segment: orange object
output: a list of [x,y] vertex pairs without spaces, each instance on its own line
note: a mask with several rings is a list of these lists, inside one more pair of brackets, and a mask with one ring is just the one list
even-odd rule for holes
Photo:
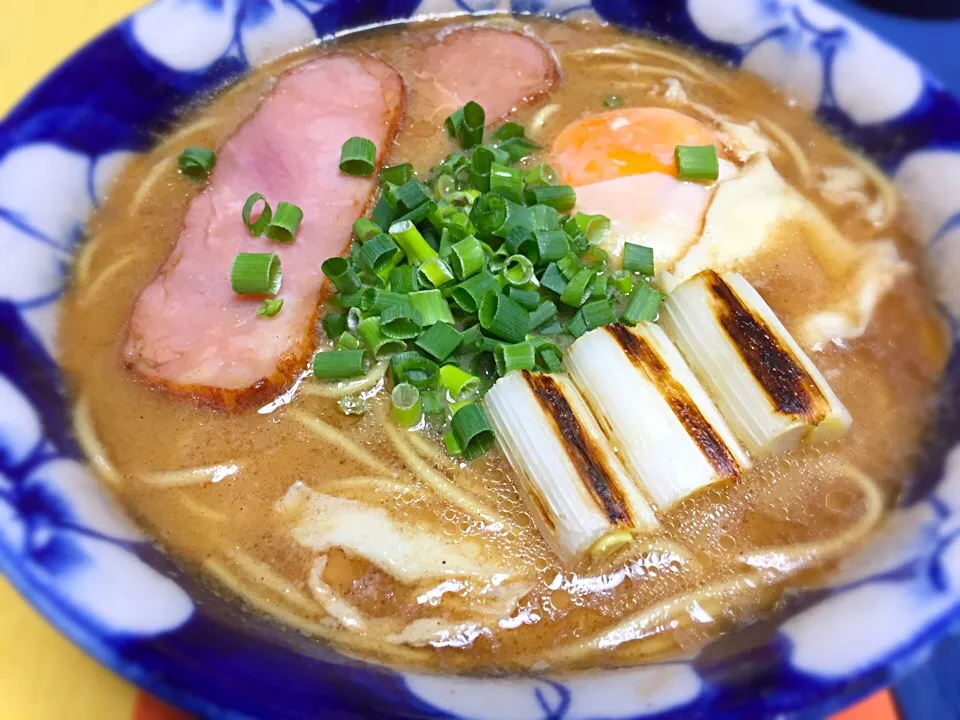
[[701,146],[715,144],[715,137],[712,131],[691,116],[666,108],[646,107],[620,109],[593,115],[570,124],[557,136],[550,151],[550,161],[558,171],[562,183],[577,186],[600,182],[620,177],[655,172],[676,176],[674,153],[677,145]]
[[898,720],[899,713],[890,691],[884,691],[874,695],[858,704],[846,710],[832,716],[830,720]]

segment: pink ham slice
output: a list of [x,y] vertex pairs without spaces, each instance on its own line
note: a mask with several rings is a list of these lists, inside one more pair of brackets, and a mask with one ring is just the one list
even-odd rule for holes
[[[372,139],[378,148],[378,164],[394,139],[403,107],[403,82],[395,70],[379,60],[359,55],[332,55],[318,58],[283,75],[259,108],[218,152],[217,165],[208,188],[191,202],[177,245],[157,276],[138,299],[130,317],[125,360],[146,378],[170,389],[203,397],[229,408],[288,383],[304,365],[315,344],[315,325],[323,288],[322,261],[342,253],[349,240],[352,222],[363,213],[376,187],[376,176],[357,178],[343,175],[338,168],[341,145],[352,135]],[[256,316],[262,298],[234,295],[228,278],[234,257],[241,252],[276,252],[282,261],[282,312],[270,319]],[[250,236],[241,219],[241,208],[252,192],[262,193],[273,205],[284,200],[300,206],[305,216],[295,242],[285,245]]]
[[533,102],[551,91],[559,81],[559,69],[549,49],[536,39],[514,31],[482,27],[473,27],[455,30],[444,35],[438,43],[425,49],[421,57],[418,79],[433,82],[432,99],[435,103],[436,115],[442,118],[472,100],[484,107],[488,123],[504,117],[521,104]]

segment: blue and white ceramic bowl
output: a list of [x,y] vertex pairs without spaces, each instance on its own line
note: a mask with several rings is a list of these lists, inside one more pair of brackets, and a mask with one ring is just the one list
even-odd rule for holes
[[158,0],[87,46],[47,78],[0,125],[0,567],[26,598],[87,652],[128,679],[189,710],[220,718],[342,718],[398,716],[488,718],[748,718],[788,714],[813,705],[828,710],[865,695],[923,656],[960,616],[960,396],[960,357],[955,351],[948,370],[937,440],[928,447],[910,498],[896,512],[882,537],[842,569],[829,588],[748,648],[691,660],[573,677],[460,678],[403,673],[344,658],[303,637],[248,615],[202,589],[127,523],[89,475],[74,441],[54,355],[56,317],[71,252],[112,177],[132,153],[144,151],[185,102],[287,49],[348,28],[430,12],[477,12],[497,9],[563,15],[593,10],[608,21],[670,37],[748,68],[789,89],[846,139],[863,149],[895,177],[928,255],[944,313],[955,329],[960,315],[960,283],[950,281],[960,270],[960,104],[913,62],[851,22],[811,0],[592,0],[463,0]]

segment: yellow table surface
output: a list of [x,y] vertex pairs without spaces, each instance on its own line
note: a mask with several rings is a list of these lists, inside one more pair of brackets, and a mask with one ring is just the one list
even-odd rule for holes
[[[86,656],[44,621],[4,580],[0,579],[0,692],[0,720],[171,720],[182,716],[151,700]],[[32,86],[71,53],[97,34],[143,4],[140,0],[3,0],[0,11],[0,115],[4,115]],[[865,706],[867,713],[855,717],[890,718],[890,710],[885,707],[879,712]]]

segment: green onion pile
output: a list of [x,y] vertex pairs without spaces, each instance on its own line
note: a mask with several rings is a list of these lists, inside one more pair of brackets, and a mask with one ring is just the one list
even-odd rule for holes
[[632,324],[656,318],[662,296],[646,282],[654,270],[652,249],[628,243],[622,271],[610,272],[606,253],[597,245],[610,225],[607,217],[571,212],[577,200],[572,187],[559,185],[557,172],[549,165],[530,163],[530,156],[541,148],[525,137],[524,127],[508,121],[484,143],[484,110],[473,101],[447,118],[443,126],[463,151],[449,154],[422,183],[409,163],[385,168],[380,174],[381,195],[370,217],[356,220],[349,257],[328,259],[321,268],[335,290],[328,300],[322,326],[335,348],[316,354],[313,367],[317,378],[336,381],[365,374],[374,358],[388,358],[392,385],[392,416],[399,425],[412,428],[423,422],[447,430],[443,438],[450,453],[473,461],[494,444],[493,430],[477,402],[499,377],[516,370],[555,372],[561,370],[563,348],[589,330],[618,321]]
[[[549,164],[531,162],[531,156],[541,149],[518,123],[506,122],[484,143],[485,111],[472,101],[445,119],[444,129],[463,151],[449,154],[422,183],[409,162],[385,168],[379,174],[381,193],[370,217],[355,221],[349,256],[326,259],[320,268],[334,287],[321,323],[335,349],[316,353],[312,369],[320,380],[341,380],[367,374],[374,358],[390,359],[392,414],[398,424],[411,428],[425,421],[445,428],[444,441],[450,453],[473,461],[495,443],[492,428],[478,402],[498,378],[516,370],[560,372],[564,348],[588,331],[617,321],[631,325],[656,319],[663,296],[647,282],[655,272],[652,248],[625,243],[622,269],[610,272],[607,254],[599,245],[611,222],[604,216],[573,212],[577,197],[572,187],[558,184],[558,174]],[[270,318],[282,309],[280,259],[275,253],[239,253],[229,278],[236,293],[267,296],[256,314]],[[293,242],[303,217],[300,207],[281,201],[274,212],[262,194],[253,193],[242,208],[242,221],[252,235],[283,243]],[[715,147],[676,147],[678,178],[697,180],[717,180],[718,160]],[[340,170],[349,175],[370,176],[376,167],[376,147],[370,140],[353,136],[342,147]],[[206,180],[216,161],[212,151],[190,147],[180,156],[180,171],[194,181]],[[620,107],[622,99],[609,95],[606,106]]]

